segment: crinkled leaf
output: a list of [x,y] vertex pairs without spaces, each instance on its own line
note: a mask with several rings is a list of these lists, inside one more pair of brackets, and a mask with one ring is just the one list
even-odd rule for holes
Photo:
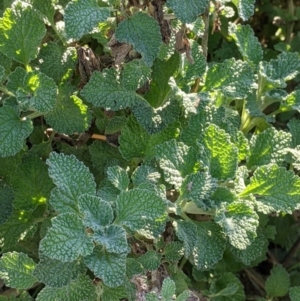
[[217,179],[221,179],[225,180],[234,177],[237,169],[238,161],[238,150],[230,140],[230,135],[215,125],[212,124],[205,129],[203,140],[208,152],[210,158],[209,165],[210,173],[213,177]]
[[15,94],[16,94],[16,92],[19,88],[24,86],[23,82],[26,75],[26,70],[20,67],[17,67],[14,71],[10,73],[7,79],[8,81],[6,86],[9,91]]
[[93,73],[90,80],[85,86],[81,92],[81,95],[86,98],[87,101],[98,107],[102,107],[113,111],[124,109],[127,107],[132,107],[138,100],[140,96],[134,92],[136,90],[128,90],[117,78],[117,71],[113,68],[108,69],[104,69],[103,72],[97,72],[97,71]]
[[130,180],[126,171],[120,167],[118,166],[114,166],[112,167],[108,167],[107,174],[107,176],[111,183],[117,188],[122,191],[127,189],[130,182]]
[[4,13],[3,18],[0,19],[0,51],[4,53],[7,56],[24,65],[28,65],[29,62],[36,57],[41,41],[44,36],[46,31],[44,23],[37,12],[28,4],[23,1],[15,1],[11,8],[7,8]]
[[[226,239],[224,235],[220,226],[215,223],[208,221],[210,222],[205,222],[197,223],[197,234],[192,253],[192,261],[196,268],[200,270],[208,269],[215,265],[218,261],[222,259],[224,251],[226,247]],[[190,237],[187,239],[191,239]]]
[[116,31],[116,37],[118,41],[127,43],[132,44],[135,50],[141,54],[145,62],[148,66],[152,66],[154,59],[158,56],[159,48],[162,42],[159,25],[157,21],[145,13],[139,12],[120,23]]
[[134,91],[143,86],[146,81],[150,79],[151,71],[151,69],[146,65],[145,64],[143,60],[134,60],[132,61],[127,63],[121,73],[122,81],[124,88]]
[[295,287],[291,287],[289,290],[289,296],[291,300],[291,301],[295,301],[299,300],[300,296],[300,286],[293,286]]
[[242,20],[245,21],[249,19],[254,13],[254,8],[255,0],[232,0],[233,4],[234,3],[238,10],[238,13]]
[[141,165],[136,168],[131,177],[133,184],[136,187],[145,183],[148,183],[157,184],[161,176],[157,169],[156,169],[153,167],[146,165]]
[[176,299],[176,301],[188,301],[190,296],[191,296],[191,295],[190,291],[186,290],[184,291],[180,294],[178,296]]
[[263,88],[267,87],[274,88],[285,88],[286,84],[285,82],[292,79],[299,73],[300,63],[300,59],[298,53],[284,52],[280,54],[279,53],[278,57],[267,62],[264,61],[259,63],[259,74],[264,82],[265,87],[261,87]]
[[58,132],[68,134],[72,134],[76,132],[81,133],[88,129],[91,121],[91,115],[88,109],[87,105],[84,104],[81,99],[75,95],[69,96],[60,94],[58,99],[52,111],[45,115],[45,118],[48,124],[49,124]]
[[291,171],[287,171],[286,169],[273,164],[258,167],[255,171],[252,178],[250,180],[250,184],[238,195],[241,197],[245,197],[253,193],[256,198],[257,210],[266,214],[276,211],[277,212],[281,211],[286,213],[290,213],[297,208],[299,208],[300,198],[300,178]]
[[165,179],[167,182],[174,185],[178,188],[180,187],[183,181],[185,176],[193,172],[196,164],[197,164],[197,154],[194,148],[186,146],[183,142],[178,142],[173,139],[156,146],[156,154],[159,164],[163,171]]
[[167,244],[164,250],[165,259],[168,261],[179,261],[184,254],[184,252],[183,243],[182,243],[178,241],[174,241],[168,244]]
[[95,231],[93,237],[93,239],[101,245],[109,252],[118,254],[127,253],[128,251],[128,246],[126,236],[126,232],[124,228],[118,225],[110,225],[106,227]]
[[80,211],[84,214],[83,222],[85,226],[93,229],[94,231],[108,225],[112,222],[113,218],[113,212],[111,207],[109,203],[94,195],[85,194],[78,197],[78,207]]
[[110,16],[110,12],[108,8],[99,7],[96,0],[78,0],[76,1],[70,1],[65,9],[65,13],[64,17],[65,23],[66,33],[69,38],[79,39],[85,34],[90,32],[96,27],[98,23],[103,22]]
[[175,222],[174,220],[173,224],[176,231],[176,234],[181,241],[183,242],[184,246],[184,254],[187,259],[192,252],[195,246],[197,238],[197,226],[192,222],[190,221],[178,220]]
[[160,254],[153,250],[150,250],[148,251],[140,257],[138,259],[139,262],[143,265],[144,269],[148,270],[153,271],[159,268],[161,259],[161,254]]
[[22,164],[19,165],[17,170],[12,176],[11,183],[14,190],[15,199],[14,200],[14,207],[20,210],[26,210],[31,212],[38,206],[43,204],[47,204],[49,200],[51,190],[53,186],[52,180],[48,177],[48,170],[46,164],[38,157],[33,155],[24,158]]
[[249,142],[248,140],[240,130],[237,134],[237,140],[235,141],[235,145],[238,149],[238,158],[239,162],[246,159],[247,155],[249,155],[249,151],[250,147],[249,146]]
[[33,275],[33,271],[36,265],[33,260],[26,255],[26,254],[14,252],[4,253],[0,260],[0,278],[3,279],[6,285],[7,286],[18,289],[27,289],[31,287],[37,280]]
[[2,183],[0,185],[0,209],[1,207],[0,216],[0,225],[4,223],[12,213],[13,211],[13,207],[14,193],[11,187],[7,186]]
[[139,189],[134,189],[124,192],[123,190],[116,200],[116,218],[115,223],[123,225],[128,227],[134,231],[142,229],[146,226],[149,221],[165,221],[165,215],[166,205],[163,199],[153,192],[145,190]]
[[257,235],[256,232],[259,223],[258,216],[252,208],[243,202],[239,201],[227,205],[226,208],[217,211],[215,216],[213,220],[223,228],[223,232],[228,236],[230,244],[238,249],[246,249],[254,240]]
[[284,101],[281,104],[280,108],[283,112],[286,111],[290,110],[294,110],[299,112],[300,110],[300,90],[295,90],[297,91],[294,91],[285,97]]
[[[38,58],[40,62],[39,67],[41,72],[52,78],[58,85],[62,78],[70,76],[74,69],[77,62],[76,55],[76,51],[74,47],[65,48],[60,45],[53,42],[49,42],[49,43],[41,45],[41,48],[39,53]],[[49,1],[42,1],[36,0],[43,3]]]
[[244,301],[246,296],[245,295],[243,286],[239,279],[231,273],[223,273],[220,277],[213,280],[212,282],[209,290],[211,295],[213,295],[211,299],[213,301]]
[[166,300],[171,300],[173,299],[173,295],[175,295],[175,291],[176,287],[175,282],[168,277],[164,279],[161,290],[161,296]]
[[0,53],[0,58],[2,73],[2,77],[0,76],[1,81],[4,81],[11,72],[11,68],[12,60],[13,59],[9,58],[1,52]]
[[78,197],[83,194],[96,194],[96,184],[92,175],[87,167],[73,155],[67,156],[69,155],[60,154],[52,152],[46,162],[49,166],[49,174],[57,188],[52,190],[50,204],[58,211],[62,213],[65,212],[70,212],[70,208],[74,212],[78,212],[77,204],[78,202]]
[[223,62],[212,65],[207,72],[204,91],[219,91],[226,97],[233,99],[242,99],[246,97],[249,93],[255,86],[255,77],[253,71],[248,63],[239,60],[237,61],[234,59],[228,59]]
[[85,257],[84,260],[85,264],[94,272],[95,276],[102,279],[105,285],[112,287],[116,287],[122,285],[125,279],[126,271],[126,254],[119,254],[109,253],[100,247],[96,247],[91,255]]
[[44,256],[39,256],[42,258],[36,266],[33,274],[39,281],[44,283],[47,286],[58,288],[69,285],[71,281],[75,280],[80,274],[80,273],[84,273],[86,268],[79,262],[71,261],[73,262],[62,262],[58,260],[49,258]]
[[276,266],[272,268],[270,276],[267,279],[265,283],[265,288],[266,292],[269,296],[276,297],[281,297],[285,296],[288,292],[290,285],[290,276],[286,269],[281,266],[283,265],[276,265]]
[[287,124],[288,127],[290,132],[292,135],[292,146],[295,147],[299,145],[300,145],[300,130],[299,132],[300,124],[300,120],[295,118],[292,118]]
[[85,256],[91,254],[93,250],[94,246],[91,239],[86,232],[83,224],[81,219],[76,215],[72,213],[64,213],[52,219],[52,227],[48,231],[45,237],[41,240],[40,245],[40,252],[53,259],[59,260],[63,262],[68,262],[72,261],[76,259],[80,256]]
[[271,163],[281,164],[285,160],[285,156],[286,152],[285,149],[291,146],[292,139],[291,134],[283,131],[277,131],[275,128],[271,127],[262,132],[257,135],[253,135],[250,141],[250,154],[247,160],[247,167],[249,168],[264,165]]
[[234,22],[229,25],[229,32],[235,41],[244,60],[250,63],[253,67],[257,66],[262,59],[263,53],[261,45],[257,38],[254,35],[253,29],[248,25],[244,25],[238,24],[237,26]]
[[191,0],[187,1],[177,0],[167,0],[167,6],[171,8],[174,12],[178,19],[184,23],[189,23],[193,22],[197,19],[198,15],[200,15],[204,13],[208,6],[209,2],[208,0]]
[[119,300],[123,299],[127,297],[128,298],[126,290],[124,286],[115,287],[111,288],[109,287],[103,286],[103,293],[101,296],[101,300],[104,301],[112,301]]
[[47,286],[40,291],[36,299],[38,301],[51,301],[55,300],[74,301],[88,301],[95,300],[96,298],[95,286],[93,284],[92,280],[86,275],[81,275],[66,286],[58,288]]
[[204,210],[211,209],[207,207],[206,209],[207,205],[206,201],[217,187],[217,181],[213,178],[206,172],[196,172],[198,173],[191,174],[186,177],[183,182],[180,189],[180,198],[185,200],[194,201],[198,207]]
[[33,129],[32,121],[26,117],[20,118],[12,107],[5,106],[0,108],[0,157],[5,157],[14,155],[22,149],[24,145],[24,140],[29,136]]
[[41,12],[47,19],[51,24],[54,24],[54,20],[55,8],[55,2],[57,2],[57,0],[42,1],[38,0],[31,0],[31,2],[34,8]]

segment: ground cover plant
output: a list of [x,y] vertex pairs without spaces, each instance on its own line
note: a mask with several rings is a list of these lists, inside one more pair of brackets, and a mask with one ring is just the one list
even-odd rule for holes
[[159,300],[206,300],[217,301],[268,300],[300,300],[298,211],[300,207],[300,86],[299,25],[300,13],[295,1],[222,0],[218,1],[200,0],[98,0],[37,0],[15,1],[5,0],[0,3],[0,277],[0,300],[76,301]]

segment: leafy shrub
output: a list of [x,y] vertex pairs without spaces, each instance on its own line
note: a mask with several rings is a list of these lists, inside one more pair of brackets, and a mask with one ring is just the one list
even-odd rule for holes
[[[2,2],[3,16],[0,20],[0,158],[0,244],[2,256],[0,260],[0,275],[7,287],[16,288],[20,300],[175,300],[195,300],[204,296],[210,300],[245,300],[245,287],[255,283],[254,294],[274,298],[290,295],[291,300],[299,300],[298,267],[293,260],[299,227],[292,215],[300,208],[300,184],[299,171],[300,136],[298,115],[300,100],[299,80],[300,54],[287,48],[289,42],[276,48],[269,59],[250,25],[245,23],[254,13],[254,1],[167,0],[141,1],[97,0],[50,1],[28,0]],[[256,266],[265,263],[267,250],[275,267],[269,268],[267,281],[258,281]],[[282,254],[276,259],[271,250],[277,245]],[[224,31],[227,38],[215,52]],[[0,296],[0,300],[14,300],[14,297]],[[244,23],[231,22],[238,16]],[[209,29],[209,15],[212,22]]]

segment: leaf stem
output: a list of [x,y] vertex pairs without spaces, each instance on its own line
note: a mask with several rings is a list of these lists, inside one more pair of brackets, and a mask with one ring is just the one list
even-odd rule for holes
[[5,86],[0,86],[0,91],[1,91],[10,96],[16,97],[15,96],[11,91],[10,93],[9,89],[8,91]]

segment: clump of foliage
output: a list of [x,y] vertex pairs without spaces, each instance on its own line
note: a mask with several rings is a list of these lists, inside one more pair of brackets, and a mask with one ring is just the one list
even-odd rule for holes
[[[0,33],[0,215],[0,277],[13,292],[9,297],[0,295],[0,300],[104,300],[183,300],[242,301],[249,297],[258,300],[274,300],[288,296],[293,301],[300,299],[299,266],[297,262],[299,238],[297,211],[300,207],[300,120],[299,49],[293,46],[299,37],[292,35],[300,11],[290,7],[281,9],[281,21],[286,15],[287,28],[280,34],[288,36],[287,40],[274,42],[272,51],[265,51],[250,25],[246,23],[254,13],[254,0],[188,0],[123,1],[119,0],[40,0],[6,1],[1,4]],[[264,14],[270,7],[266,5],[258,12]]]

